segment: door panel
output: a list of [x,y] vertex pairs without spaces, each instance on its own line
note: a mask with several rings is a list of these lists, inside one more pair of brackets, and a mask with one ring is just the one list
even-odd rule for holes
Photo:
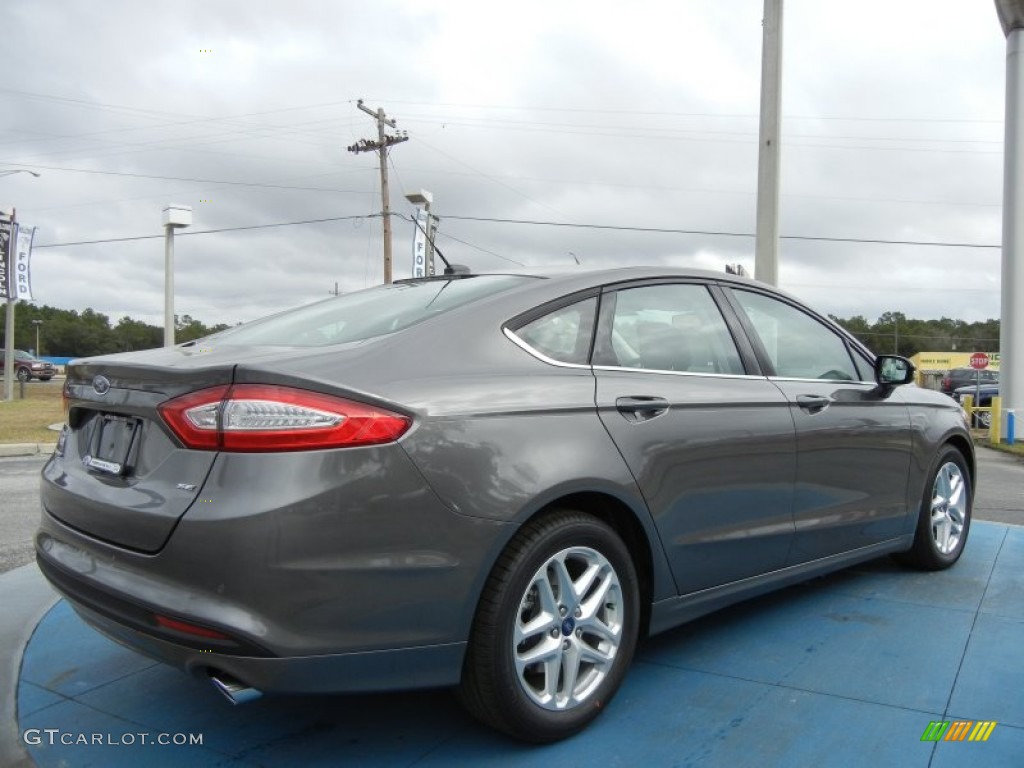
[[866,361],[852,352],[846,341],[831,326],[795,305],[756,291],[733,289],[729,293],[765,365],[776,374],[771,379],[790,403],[797,439],[797,477],[794,516],[795,530],[793,550],[788,563],[796,564],[881,542],[898,536],[905,530],[907,480],[910,466],[912,441],[908,410],[900,397],[882,396],[875,384],[867,381]]
[[597,405],[600,418],[628,464],[651,510],[681,594],[694,592],[783,567],[791,544],[793,492],[796,468],[795,435],[788,402],[782,392],[762,376],[745,375],[744,362],[711,292],[701,283],[671,282],[625,288],[603,294],[594,355]]
[[[710,377],[622,371],[596,370],[599,416],[634,474],[651,511],[669,557],[679,591],[683,594],[745,578],[782,567],[791,544],[795,443],[788,404],[779,390],[765,379],[736,377]],[[622,410],[622,401],[646,398],[652,410]]]
[[[871,384],[774,380],[790,402],[797,435],[797,479],[794,510],[795,534],[790,564],[800,563],[894,538],[905,531],[907,481],[911,457],[910,418],[906,407],[899,397],[881,398]],[[826,407],[808,409],[801,403],[811,397],[827,401]]]

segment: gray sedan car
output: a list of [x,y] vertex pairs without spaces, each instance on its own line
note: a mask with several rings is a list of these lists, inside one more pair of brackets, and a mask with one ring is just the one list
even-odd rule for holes
[[833,323],[775,289],[735,276],[667,269],[627,268],[542,275],[456,274],[395,283],[333,298],[175,347],[79,360],[67,368],[68,422],[42,476],[42,522],[36,540],[39,567],[89,624],[138,652],[204,676],[235,703],[261,693],[356,692],[452,686],[475,717],[521,739],[544,743],[578,732],[605,707],[623,680],[639,639],[754,595],[891,552],[924,569],[943,569],[957,561],[968,537],[975,473],[974,447],[959,406],[947,396],[910,386],[914,368],[903,357],[875,356]]

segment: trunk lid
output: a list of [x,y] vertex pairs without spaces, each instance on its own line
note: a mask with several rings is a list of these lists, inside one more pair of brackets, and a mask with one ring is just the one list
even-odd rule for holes
[[44,508],[61,522],[90,535],[137,551],[156,552],[164,545],[180,517],[195,502],[216,456],[216,452],[187,450],[179,446],[161,420],[156,407],[167,399],[195,390],[232,383],[234,364],[205,359],[173,349],[76,361],[68,367],[65,388],[69,408],[68,419],[54,455],[44,469],[41,495]]

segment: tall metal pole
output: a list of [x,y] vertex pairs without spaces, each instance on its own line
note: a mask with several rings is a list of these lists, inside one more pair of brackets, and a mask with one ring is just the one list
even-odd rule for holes
[[783,0],[765,0],[764,5],[760,113],[757,202],[755,256],[755,279],[772,285],[778,284],[779,189],[781,113],[782,34]]
[[[1024,0],[996,0],[996,7],[1007,41],[1004,165],[1003,224],[1001,273],[1000,378],[1000,393],[1004,410],[1014,410],[1017,421],[1024,417]],[[1005,417],[1001,421],[1004,438],[1007,422]]]
[[192,223],[192,209],[188,206],[169,204],[164,208],[162,218],[165,229],[165,281],[164,312],[164,347],[174,347],[175,339],[174,304],[174,229],[181,227],[189,227]]
[[164,347],[173,347],[175,334],[174,311],[174,227],[168,223],[165,227],[165,276],[164,317]]

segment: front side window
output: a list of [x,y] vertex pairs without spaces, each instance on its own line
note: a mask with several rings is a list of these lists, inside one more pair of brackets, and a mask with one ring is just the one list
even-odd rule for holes
[[782,301],[762,294],[733,289],[733,294],[755,330],[778,376],[788,378],[843,380],[861,380],[844,340],[832,330],[813,317]]
[[737,375],[744,373],[743,364],[724,319],[706,287],[698,284],[659,284],[619,290],[609,295],[610,321],[603,320],[595,353],[595,364],[648,370]]
[[546,357],[559,362],[586,365],[588,360],[597,304],[597,297],[592,297],[553,311],[514,330],[515,335],[533,349]]

